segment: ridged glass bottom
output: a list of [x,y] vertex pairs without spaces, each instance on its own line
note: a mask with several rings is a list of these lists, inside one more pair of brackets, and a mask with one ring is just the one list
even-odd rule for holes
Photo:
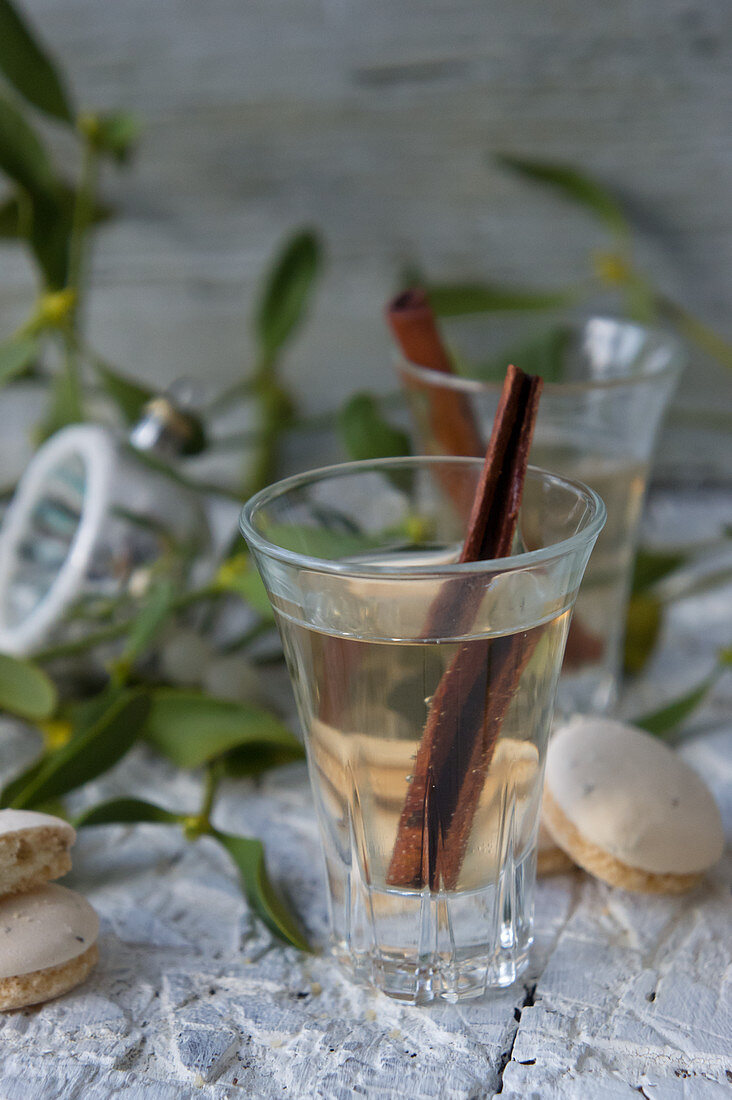
[[373,985],[388,995],[411,1004],[426,1004],[438,999],[454,1002],[480,997],[490,989],[510,986],[526,968],[532,939],[535,854],[533,847],[519,862],[507,861],[497,881],[480,890],[439,893],[375,889],[365,885],[356,866],[347,867],[328,861],[334,955],[354,981]]

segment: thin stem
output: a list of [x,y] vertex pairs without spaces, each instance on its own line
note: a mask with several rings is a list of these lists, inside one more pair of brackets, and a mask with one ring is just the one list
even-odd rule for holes
[[73,328],[78,329],[85,289],[85,263],[87,256],[87,231],[92,221],[98,173],[98,152],[88,140],[84,140],[80,181],[74,207],[70,240],[68,285],[74,289],[76,293],[73,321]]
[[87,232],[92,219],[96,186],[98,161],[97,154],[88,141],[84,141],[80,181],[74,206],[69,246],[69,264],[66,288],[74,292],[73,303],[68,316],[61,327],[64,352],[64,370],[67,380],[65,419],[70,421],[83,418],[83,398],[81,373],[78,355],[78,333],[85,291],[85,268]]
[[658,318],[658,308],[657,297],[653,287],[647,278],[631,266],[628,279],[622,287],[625,307],[630,318],[637,323],[648,325],[656,323]]
[[177,484],[199,493],[220,495],[242,504],[246,498],[242,493],[222,485],[192,478],[182,473],[182,471],[167,464],[149,452],[141,452],[127,445],[126,449],[132,454],[135,459],[148,466]]
[[199,816],[201,820],[207,827],[210,826],[210,819],[222,773],[220,762],[214,761],[206,766],[203,796]]
[[700,347],[708,354],[726,367],[732,369],[732,345],[715,331],[684,308],[665,296],[659,295],[657,299],[657,304],[660,311],[677,325],[682,334]]
[[68,384],[68,396],[71,418],[83,418],[83,395],[80,365],[75,353],[73,340],[69,331],[65,330],[62,334],[62,338],[64,353],[64,369]]
[[[127,633],[135,621],[133,617],[77,639],[49,647],[34,654],[36,662],[43,663],[62,657],[77,655],[97,646],[119,639]],[[220,596],[221,592],[214,586],[209,585],[194,590],[180,597],[171,604],[170,611],[173,614],[185,609],[193,604],[202,600]]]
[[245,457],[242,473],[243,479],[242,494],[246,500],[274,479],[277,462],[280,438],[292,417],[292,406],[288,396],[279,385],[276,374],[276,363],[270,353],[262,351],[254,370],[252,382],[252,395],[256,402],[260,424],[258,441],[250,454]]
[[81,334],[77,332],[73,334],[76,351],[92,365],[100,368],[104,370],[117,371],[116,367],[93,349]]
[[127,620],[123,622],[114,624],[78,639],[48,647],[36,653],[33,659],[40,664],[60,657],[71,656],[84,652],[89,649],[120,638],[129,630],[133,620]]

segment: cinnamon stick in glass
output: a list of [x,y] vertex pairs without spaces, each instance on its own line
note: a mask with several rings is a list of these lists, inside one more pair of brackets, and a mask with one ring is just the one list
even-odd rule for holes
[[[428,885],[431,891],[456,888],[476,809],[502,725],[523,672],[543,629],[539,627],[508,636],[464,643],[444,673],[433,696],[400,820],[387,878],[389,886],[418,889]],[[499,558],[511,554],[542,382],[511,366],[507,373],[480,481],[476,491],[460,562]],[[486,579],[477,576],[473,584],[461,578],[458,592],[448,579],[429,612],[424,637],[468,634],[476,615]]]
[[[386,307],[387,322],[406,361],[445,374],[454,374],[452,363],[442,341],[433,312],[424,291],[418,288],[412,288],[397,296]],[[476,457],[484,455],[485,447],[479,425],[468,396],[448,386],[435,387],[422,385],[410,375],[402,374],[404,386],[420,392],[427,402],[431,433],[438,445],[438,451],[442,454]],[[451,499],[455,499],[463,515],[468,514],[473,500],[465,495],[465,480],[454,477],[448,469],[437,473]]]

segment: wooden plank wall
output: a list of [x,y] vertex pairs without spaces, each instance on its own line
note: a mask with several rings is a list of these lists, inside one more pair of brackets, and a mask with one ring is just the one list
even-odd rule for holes
[[[390,387],[391,379],[381,306],[403,264],[416,260],[436,277],[479,277],[559,285],[583,273],[587,251],[605,240],[585,217],[499,171],[490,158],[498,149],[573,161],[616,186],[632,205],[641,226],[639,254],[667,288],[732,337],[729,311],[732,263],[732,10],[728,0],[556,0],[491,0],[116,0],[22,0],[25,8],[61,58],[84,106],[129,106],[147,119],[146,135],[135,166],[107,184],[123,218],[102,233],[96,255],[97,281],[89,318],[96,344],[129,372],[165,383],[181,374],[199,375],[211,385],[234,378],[247,358],[246,322],[258,276],[277,242],[289,228],[308,222],[323,230],[330,263],[314,318],[287,367],[310,408],[325,408],[357,386]],[[0,252],[0,307],[5,330],[27,305],[29,276],[21,257]],[[701,385],[707,397],[721,385],[719,372],[705,371]]]

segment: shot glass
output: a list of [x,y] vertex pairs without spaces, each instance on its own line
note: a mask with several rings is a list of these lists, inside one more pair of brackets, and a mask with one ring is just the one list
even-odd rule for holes
[[262,576],[277,620],[303,728],[325,862],[333,951],[350,975],[409,1003],[468,998],[512,983],[525,967],[532,938],[535,849],[546,745],[571,611],[590,552],[604,522],[605,508],[594,490],[533,467],[527,474],[514,555],[500,560],[458,563],[466,526],[465,514],[445,501],[447,484],[456,500],[475,490],[483,463],[472,458],[421,458],[349,463],[290,478],[261,491],[243,508],[241,528]]
[[580,590],[568,639],[557,702],[557,712],[609,712],[617,701],[621,673],[624,629],[637,537],[653,450],[662,416],[678,380],[683,363],[681,348],[669,335],[619,320],[600,318],[555,329],[555,339],[540,358],[538,340],[481,318],[448,323],[445,336],[458,371],[452,375],[428,370],[399,358],[398,367],[410,407],[418,450],[436,456],[454,451],[455,432],[445,432],[445,419],[456,406],[473,419],[479,436],[488,439],[508,361],[527,369],[548,367],[531,454],[533,463],[589,485],[599,493],[607,506],[607,523],[600,537]]

